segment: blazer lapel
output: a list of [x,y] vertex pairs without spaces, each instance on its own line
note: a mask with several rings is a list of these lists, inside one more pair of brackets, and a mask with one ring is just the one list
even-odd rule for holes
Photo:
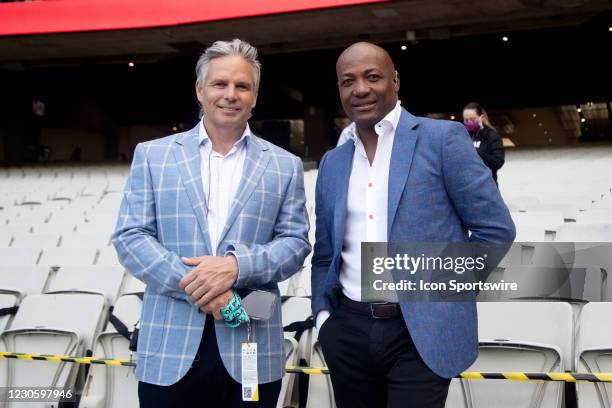
[[346,142],[341,148],[335,164],[335,187],[336,197],[334,207],[334,234],[335,238],[334,245],[335,253],[340,253],[343,245],[347,212],[347,200],[350,178],[355,147],[353,142]]
[[242,209],[252,194],[262,177],[270,159],[269,148],[262,143],[255,135],[250,135],[246,145],[246,152],[244,165],[241,180],[231,207],[229,211],[227,219],[219,239],[219,244],[222,242]]
[[417,140],[417,133],[415,128],[419,125],[415,117],[402,108],[400,119],[395,134],[391,157],[390,165],[388,189],[388,212],[387,239],[390,240],[391,227],[395,218],[402,193],[403,193],[410,169]]
[[173,151],[174,156],[180,176],[190,201],[198,223],[203,234],[204,239],[208,254],[212,254],[210,245],[208,228],[205,209],[207,208],[206,198],[204,194],[201,173],[201,162],[199,141],[198,137],[199,129],[199,123],[193,129],[177,137],[175,147]]

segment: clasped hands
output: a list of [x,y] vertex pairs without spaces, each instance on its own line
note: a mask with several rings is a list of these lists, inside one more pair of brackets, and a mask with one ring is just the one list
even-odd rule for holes
[[203,256],[190,258],[182,257],[181,259],[186,265],[195,267],[180,280],[179,286],[189,297],[204,313],[211,314],[217,320],[222,320],[220,310],[229,303],[233,296],[233,293],[231,289],[235,282],[238,274],[238,264],[236,258],[230,254],[226,256]]

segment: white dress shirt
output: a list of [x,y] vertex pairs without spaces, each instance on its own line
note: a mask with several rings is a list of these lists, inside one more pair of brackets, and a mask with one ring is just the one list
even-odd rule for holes
[[[375,125],[375,131],[378,136],[376,151],[372,164],[370,165],[362,142],[357,134],[356,125],[352,122],[342,133],[348,140],[352,140],[355,146],[347,198],[347,213],[343,246],[341,254],[342,262],[339,278],[344,295],[356,301],[361,301],[361,242],[387,242],[387,217],[389,169],[395,132],[401,115],[401,106],[399,100],[394,109]],[[316,325],[318,329],[329,315],[329,311],[320,311],[316,318]]]
[[241,137],[225,156],[213,150],[213,145],[201,120],[199,130],[199,140],[201,160],[201,173],[203,184],[203,189],[207,204],[207,218],[209,237],[213,253],[216,257],[219,239],[225,225],[232,203],[241,180],[246,154],[246,147],[251,133],[248,123]]

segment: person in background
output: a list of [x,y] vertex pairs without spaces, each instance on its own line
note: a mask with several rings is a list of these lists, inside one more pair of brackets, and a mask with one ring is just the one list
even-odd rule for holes
[[503,166],[505,159],[505,154],[501,138],[490,122],[487,113],[480,104],[473,102],[466,105],[463,110],[463,121],[473,141],[475,147],[479,155],[487,167],[491,170],[493,178],[497,185],[497,171]]

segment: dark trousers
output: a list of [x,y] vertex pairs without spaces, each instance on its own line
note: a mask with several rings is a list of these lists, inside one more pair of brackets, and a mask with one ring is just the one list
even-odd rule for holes
[[341,304],[323,324],[319,332],[319,339],[327,365],[330,370],[337,408],[383,408],[444,408],[450,381],[435,374],[424,363],[417,351],[401,316],[388,319],[377,319],[354,313]]
[[138,392],[141,408],[249,408],[275,408],[281,388],[281,380],[266,384],[259,384],[259,402],[242,402],[242,386],[230,376],[224,366],[219,353],[214,326],[214,321],[209,314],[198,352],[192,366],[185,376],[175,384],[168,386],[162,386],[141,382],[138,386]]

